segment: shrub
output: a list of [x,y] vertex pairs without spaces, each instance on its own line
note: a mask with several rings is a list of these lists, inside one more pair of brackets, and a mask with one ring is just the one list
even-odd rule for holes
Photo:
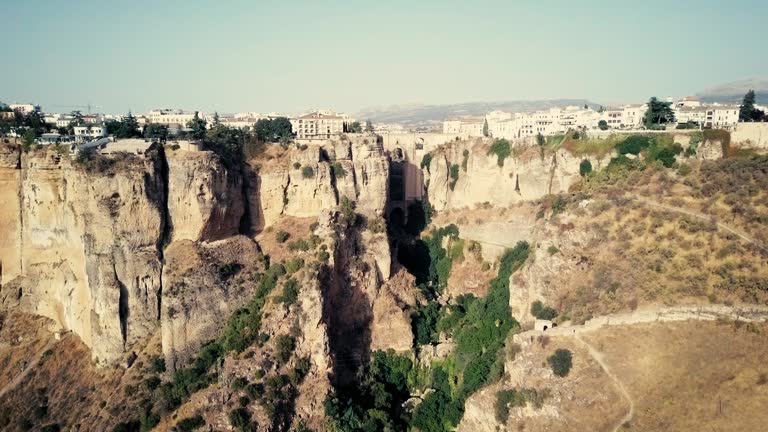
[[425,153],[423,157],[421,162],[420,164],[420,168],[429,170],[429,167],[434,156],[430,153]]
[[548,357],[547,361],[551,367],[553,372],[556,376],[563,377],[567,376],[572,366],[572,354],[569,350],[565,349],[558,349],[552,356]]
[[238,391],[243,389],[248,385],[248,381],[245,378],[241,377],[237,377],[232,380],[231,385],[232,390]]
[[276,354],[275,352],[276,360],[281,364],[285,364],[290,358],[295,348],[295,339],[289,335],[284,334],[276,337],[275,344]]
[[348,227],[356,225],[358,218],[357,214],[355,211],[356,207],[356,203],[344,195],[341,199],[340,207],[343,220]]
[[144,382],[147,389],[151,391],[156,389],[161,383],[161,381],[159,377],[153,375],[153,376],[148,377]]
[[606,120],[600,120],[598,123],[598,127],[599,129],[604,131],[609,129],[609,126]]
[[534,301],[531,306],[531,314],[535,317],[539,319],[547,320],[551,320],[557,317],[557,312],[553,308],[546,306],[545,307],[541,301]]
[[276,239],[278,243],[284,243],[290,236],[290,234],[286,232],[281,230],[276,233]]
[[199,428],[200,428],[206,424],[201,415],[196,415],[192,417],[185,418],[178,422],[174,429],[174,432],[190,432]]
[[308,165],[303,167],[301,173],[303,178],[307,179],[312,178],[314,177],[315,173],[314,174],[314,170],[310,165],[309,167]]
[[686,176],[691,173],[691,169],[690,165],[683,163],[678,168],[678,174],[682,176]]
[[293,168],[298,170],[299,169],[301,168],[301,164],[298,162],[294,162],[293,164]]
[[336,178],[344,178],[347,174],[341,163],[335,161],[332,165],[332,169],[333,173]]
[[547,249],[548,254],[551,256],[559,252],[559,250],[556,246],[552,245],[550,245]]
[[459,165],[455,164],[451,165],[450,170],[449,176],[450,176],[449,188],[453,191],[457,182],[459,178]]
[[505,159],[511,154],[511,150],[509,142],[505,139],[496,139],[492,144],[489,150],[488,154],[495,154],[497,157],[497,163],[499,167],[503,167]]
[[166,367],[164,358],[157,356],[155,356],[151,359],[150,364],[150,371],[154,373],[162,373],[166,371]]
[[282,303],[288,306],[292,305],[296,303],[298,299],[299,289],[299,283],[295,279],[291,278],[286,281],[283,286],[283,291],[281,296],[277,300]]
[[468,163],[469,151],[468,149],[464,149],[462,153],[463,157],[461,166],[463,171],[466,172],[468,167]]
[[369,219],[366,223],[366,227],[370,232],[375,233],[382,233],[386,231],[386,224],[383,218],[378,217],[371,220]]
[[317,258],[320,262],[324,263],[327,263],[330,257],[329,253],[327,251],[323,250],[317,252]]
[[509,411],[510,405],[515,399],[516,394],[515,390],[501,390],[496,393],[495,410],[495,418],[499,423],[504,424],[507,422],[509,415]]
[[295,258],[295,259],[288,261],[285,265],[286,273],[288,274],[292,274],[296,272],[301,269],[304,265],[304,260],[301,258]]
[[233,410],[229,413],[228,417],[230,424],[238,430],[244,432],[250,430],[251,416],[247,409],[241,407]]
[[218,274],[221,280],[228,280],[240,271],[242,267],[239,263],[233,261],[220,265],[218,269]]
[[582,160],[579,167],[580,175],[583,177],[591,173],[593,169],[591,162],[587,159],[583,159],[585,160]]
[[631,154],[635,155],[639,155],[641,151],[647,148],[651,145],[651,138],[647,136],[639,135],[629,135],[625,140],[621,142],[616,145],[616,149],[620,155]]
[[425,306],[420,307],[412,315],[411,320],[414,336],[414,342],[417,346],[431,344],[437,342],[437,335],[436,331],[438,320],[440,316],[440,305],[436,301],[432,301]]
[[291,251],[307,251],[311,248],[309,244],[306,240],[302,239],[299,239],[288,243],[288,249]]

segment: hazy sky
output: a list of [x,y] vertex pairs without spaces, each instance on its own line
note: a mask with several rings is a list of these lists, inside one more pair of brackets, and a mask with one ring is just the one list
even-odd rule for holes
[[451,1],[447,0],[311,1],[235,1],[159,0],[108,1],[0,0],[0,54],[0,101],[33,101],[52,111],[69,111],[71,105],[101,105],[104,112],[144,111],[159,106],[227,112],[247,110],[291,112],[324,107],[353,112],[363,107],[403,104],[563,98],[586,98],[603,103],[646,100],[648,96],[680,96],[728,81],[768,77],[768,55],[764,55],[768,31],[768,1],[764,0],[562,0]]

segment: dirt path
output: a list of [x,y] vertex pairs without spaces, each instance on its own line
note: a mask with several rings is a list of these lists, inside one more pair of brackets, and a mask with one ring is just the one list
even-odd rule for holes
[[27,367],[15,377],[4,387],[0,391],[0,400],[6,394],[16,388],[29,374],[35,368],[42,358],[44,354],[56,344],[58,340],[52,339],[47,342],[47,343],[42,349],[38,351],[32,359],[27,363]]
[[634,417],[634,402],[621,380],[615,375],[605,361],[601,353],[596,350],[588,343],[582,339],[580,334],[578,332],[575,337],[588,351],[593,358],[598,363],[613,382],[616,387],[621,393],[628,403],[629,409],[622,419],[621,418],[613,429],[614,432],[618,431],[628,422]]
[[708,221],[712,221],[714,220],[718,228],[731,233],[737,236],[743,240],[753,244],[765,252],[768,252],[768,248],[765,247],[752,237],[745,233],[739,230],[717,221],[714,217],[694,211],[684,208],[663,204],[645,197],[637,195],[628,195],[629,198],[652,207],[655,207]]
[[613,430],[618,431],[627,422],[631,420],[634,414],[634,402],[622,382],[612,371],[600,352],[595,349],[580,337],[582,333],[593,331],[606,327],[658,322],[666,322],[696,320],[714,321],[720,319],[726,319],[750,322],[755,321],[768,321],[768,307],[756,305],[731,306],[725,305],[709,305],[705,306],[654,307],[646,308],[627,313],[607,315],[594,318],[581,325],[572,326],[568,325],[555,327],[546,331],[531,330],[514,335],[513,339],[517,342],[542,335],[572,337],[581,343],[614,383],[629,404],[629,410]]

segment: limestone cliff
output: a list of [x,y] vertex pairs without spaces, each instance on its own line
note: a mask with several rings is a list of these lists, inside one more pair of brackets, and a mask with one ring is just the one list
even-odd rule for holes
[[20,208],[17,217],[3,224],[3,236],[18,237],[19,276],[2,286],[2,302],[7,305],[17,304],[28,310],[53,319],[66,328],[74,330],[93,351],[93,356],[102,361],[110,361],[118,357],[124,349],[150,334],[155,327],[159,315],[158,300],[161,288],[161,252],[159,248],[165,227],[165,218],[163,206],[164,186],[160,173],[161,150],[153,149],[144,157],[129,157],[121,161],[119,169],[113,166],[91,171],[73,163],[69,157],[51,149],[22,154],[20,165],[20,183],[17,204]]
[[356,135],[323,146],[315,145],[292,148],[282,152],[275,150],[258,160],[249,161],[254,173],[248,178],[248,189],[251,217],[255,231],[259,231],[274,224],[281,215],[300,217],[317,216],[321,211],[335,207],[343,195],[355,202],[357,211],[365,215],[383,216],[387,200],[389,160],[383,148],[374,135]]
[[203,244],[186,240],[174,242],[166,248],[163,282],[161,323],[162,335],[162,347],[167,367],[171,370],[186,364],[198,351],[201,344],[217,338],[228,317],[253,296],[255,273],[261,269],[263,257],[258,250],[256,243],[244,236],[234,236],[225,240]]
[[[502,166],[498,166],[496,154],[489,153],[489,143],[477,139],[476,141],[450,143],[435,151],[425,176],[428,186],[427,190],[430,203],[437,211],[467,207],[488,203],[495,207],[506,207],[519,202],[534,200],[547,195],[567,191],[570,186],[580,178],[579,167],[581,159],[564,150],[541,153],[538,148],[530,147],[514,148],[511,156],[505,159]],[[451,167],[458,171],[458,178],[452,188]],[[593,166],[601,166],[602,160],[592,160]]]
[[244,211],[243,178],[238,168],[227,168],[213,152],[205,151],[189,151],[177,150],[167,152],[168,176],[168,209],[172,241],[182,240],[205,241],[222,239],[237,234]]

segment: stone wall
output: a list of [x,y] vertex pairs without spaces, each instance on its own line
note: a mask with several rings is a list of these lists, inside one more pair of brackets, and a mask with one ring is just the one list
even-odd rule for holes
[[738,124],[731,134],[731,142],[740,147],[745,147],[759,149],[768,149],[768,123],[738,123]]

